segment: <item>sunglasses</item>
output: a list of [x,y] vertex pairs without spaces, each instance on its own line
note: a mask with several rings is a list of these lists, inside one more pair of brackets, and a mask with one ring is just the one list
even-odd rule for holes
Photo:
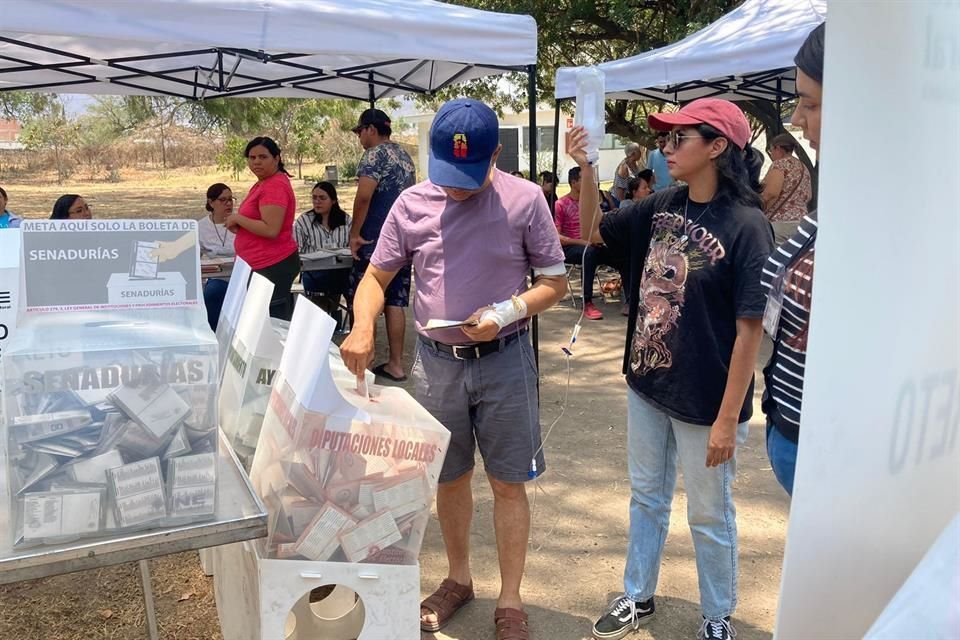
[[668,143],[675,149],[679,148],[683,141],[690,139],[704,139],[704,136],[683,133],[678,131],[672,131],[668,133],[667,138]]

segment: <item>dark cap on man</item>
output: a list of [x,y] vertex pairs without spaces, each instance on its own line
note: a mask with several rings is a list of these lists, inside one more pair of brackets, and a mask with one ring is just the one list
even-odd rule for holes
[[391,121],[389,117],[386,113],[378,109],[370,108],[361,113],[357,126],[353,127],[353,132],[357,133],[365,127],[374,125],[381,134],[385,128],[388,136],[391,128]]
[[483,186],[489,173],[491,160],[499,145],[499,123],[495,112],[484,103],[471,99],[457,99],[445,103],[437,113],[430,130],[430,148],[428,174],[430,181],[439,186],[458,189],[475,190]]

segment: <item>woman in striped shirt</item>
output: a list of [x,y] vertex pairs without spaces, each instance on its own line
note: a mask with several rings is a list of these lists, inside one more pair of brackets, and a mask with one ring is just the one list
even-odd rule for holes
[[[313,208],[298,217],[294,225],[294,235],[301,255],[315,252],[321,249],[329,250],[349,247],[349,232],[352,218],[340,207],[336,189],[332,183],[323,181],[317,183],[312,190],[312,198]],[[328,270],[303,272],[301,278],[304,289],[309,297],[321,296],[329,298],[335,306],[339,302],[340,296],[346,294],[349,284],[349,269]]]
[[[764,327],[774,340],[773,354],[764,372],[766,386],[762,407],[768,418],[767,435],[767,450],[775,476],[788,493],[792,495],[798,444],[807,342],[811,308],[815,245],[817,229],[817,215],[815,210],[803,218],[795,234],[773,252],[764,268],[761,281],[769,296],[764,317]],[[796,56],[797,72],[796,83],[799,101],[790,122],[801,128],[812,149],[819,150],[825,25],[821,24],[809,35]]]

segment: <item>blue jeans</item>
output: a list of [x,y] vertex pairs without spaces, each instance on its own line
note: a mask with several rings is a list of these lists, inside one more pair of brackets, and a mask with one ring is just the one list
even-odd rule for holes
[[785,437],[775,428],[772,422],[768,420],[766,436],[766,445],[768,455],[775,477],[788,494],[792,496],[796,465],[798,445]]
[[[715,619],[731,615],[736,607],[738,566],[737,533],[732,487],[735,476],[735,457],[719,467],[706,468],[706,459],[710,427],[689,424],[670,417],[628,388],[628,464],[631,486],[629,543],[624,578],[624,592],[635,601],[646,601],[655,594],[676,482],[677,460],[682,465],[688,505],[687,514],[695,549],[702,612],[705,617]],[[746,440],[749,425],[745,422],[737,426],[737,446]]]
[[216,332],[216,329],[221,310],[229,283],[229,280],[217,279],[208,279],[205,284],[203,290],[204,303],[207,311],[208,322],[212,330]]

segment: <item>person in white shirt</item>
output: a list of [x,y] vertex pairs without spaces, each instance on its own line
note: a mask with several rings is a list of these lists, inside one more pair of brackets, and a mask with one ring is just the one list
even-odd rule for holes
[[[231,189],[223,183],[216,183],[209,187],[206,194],[206,209],[209,213],[198,221],[198,234],[201,252],[203,257],[227,257],[236,255],[234,244],[236,234],[225,227],[225,221],[233,211],[234,200]],[[204,300],[211,329],[215,331],[228,284],[228,279],[208,278],[204,286]]]
[[[301,255],[309,254],[322,249],[327,250],[340,249],[349,247],[349,237],[352,219],[340,206],[335,186],[331,182],[323,181],[317,183],[312,190],[312,209],[301,214],[294,223],[294,235]],[[341,295],[346,295],[349,289],[349,279],[350,269],[346,268],[320,271],[306,271],[301,273],[301,281],[308,297],[334,316],[339,303]]]

